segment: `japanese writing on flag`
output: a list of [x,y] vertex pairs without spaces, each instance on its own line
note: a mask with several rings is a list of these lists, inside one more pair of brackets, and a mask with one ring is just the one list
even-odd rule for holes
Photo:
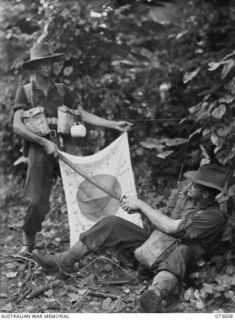
[[71,162],[76,165],[78,172],[81,172],[95,183],[95,185],[85,179],[75,171],[67,164],[63,161],[59,160],[68,211],[68,216],[70,232],[70,247],[77,242],[81,233],[87,230],[104,217],[111,215],[116,215],[134,223],[142,227],[142,221],[139,213],[129,214],[122,210],[117,200],[96,186],[100,186],[108,190],[117,195],[118,200],[121,195],[136,196],[136,188],[130,158],[130,154],[127,133],[123,133],[121,136],[104,149],[94,155],[81,157],[82,156],[75,156],[65,153],[62,154]]

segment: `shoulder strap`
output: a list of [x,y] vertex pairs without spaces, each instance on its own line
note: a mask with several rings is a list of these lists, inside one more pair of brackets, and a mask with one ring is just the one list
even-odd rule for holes
[[[28,104],[33,107],[32,102],[32,86],[31,82],[23,86],[24,88],[25,93],[27,100]],[[56,85],[59,95],[63,98],[64,98],[65,94],[65,89],[64,84],[60,83],[56,83],[55,85]]]
[[57,83],[55,84],[57,88],[57,90],[58,92],[61,97],[64,98],[65,94],[65,88],[63,83]]
[[[23,85],[28,104],[33,107],[32,102],[32,85],[33,84],[29,83],[25,85]],[[55,85],[56,85],[59,95],[63,98],[64,98],[65,94],[65,89],[64,84],[60,83],[56,83]]]
[[32,104],[32,86],[31,82],[23,86],[24,88],[25,93],[27,100],[28,104],[33,107]]

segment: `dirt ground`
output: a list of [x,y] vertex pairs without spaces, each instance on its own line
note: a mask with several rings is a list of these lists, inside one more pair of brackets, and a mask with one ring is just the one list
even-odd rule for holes
[[[1,275],[0,312],[28,312],[32,313],[55,312],[93,312],[138,312],[138,308],[137,299],[146,286],[136,280],[136,270],[130,269],[133,265],[128,257],[121,257],[118,252],[106,252],[105,257],[102,252],[97,256],[91,255],[83,259],[79,265],[76,265],[74,274],[69,278],[65,280],[57,278],[44,272],[33,260],[29,259],[22,261],[18,261],[14,256],[20,248],[22,244],[22,240],[21,223],[24,215],[25,205],[21,200],[22,194],[21,186],[17,185],[19,190],[14,192],[14,197],[11,193],[14,187],[11,180],[6,177],[1,177],[1,186],[0,199],[2,204],[1,209],[1,251],[0,255],[1,267]],[[59,213],[52,209],[46,220],[43,224],[43,230],[37,237],[37,248],[45,252],[53,252],[65,250],[69,245],[69,232],[66,212]],[[119,257],[123,262],[118,261]]]
[[[79,264],[75,265],[75,271],[69,279],[59,279],[54,276],[45,273],[33,260],[29,259],[19,262],[14,256],[22,245],[21,232],[21,223],[24,215],[25,205],[22,201],[22,185],[14,182],[11,177],[0,177],[1,223],[0,229],[1,239],[1,249],[0,253],[1,273],[0,312],[15,313],[27,312],[32,313],[132,313],[140,313],[138,301],[141,294],[148,286],[148,281],[138,281],[136,265],[130,257],[120,252],[112,250],[85,257]],[[234,285],[229,287],[230,296],[225,299],[224,294],[214,295],[209,299],[202,299],[200,288],[185,288],[178,297],[173,296],[167,301],[163,301],[160,312],[234,312],[235,308]],[[37,236],[37,248],[45,252],[56,252],[65,250],[69,245],[69,232],[66,211],[62,205],[60,210],[54,207],[43,224],[43,231]],[[235,270],[231,264],[229,273],[234,276]],[[188,298],[189,289],[193,295]]]

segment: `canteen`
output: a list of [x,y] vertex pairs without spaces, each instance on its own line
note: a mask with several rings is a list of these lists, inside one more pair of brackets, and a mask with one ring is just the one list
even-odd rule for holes
[[72,137],[85,137],[86,135],[86,127],[82,124],[79,122],[76,123],[75,122],[73,126],[71,126],[70,131]]

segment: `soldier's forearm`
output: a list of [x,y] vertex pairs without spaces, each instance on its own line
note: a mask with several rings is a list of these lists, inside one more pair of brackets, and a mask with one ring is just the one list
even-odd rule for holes
[[83,109],[80,109],[80,114],[83,121],[89,124],[96,126],[110,128],[114,128],[115,124],[115,121],[108,120],[92,114],[88,112]]
[[161,230],[162,231],[168,233],[173,233],[177,232],[178,229],[181,221],[181,219],[176,220],[169,217],[163,214],[162,214],[160,210],[154,209],[146,203],[142,201],[140,201],[140,209],[141,213],[145,215],[153,224],[155,226]]
[[33,142],[39,144],[43,146],[46,139],[36,134],[31,130],[25,126],[21,119],[21,114],[23,114],[19,111],[17,111],[14,117],[13,126],[13,131],[24,139],[30,142]]
[[33,142],[38,144],[42,146],[44,145],[44,142],[45,138],[39,136],[31,131],[30,129],[19,126],[14,126],[16,127],[13,127],[15,133],[19,135],[24,139],[30,142]]

